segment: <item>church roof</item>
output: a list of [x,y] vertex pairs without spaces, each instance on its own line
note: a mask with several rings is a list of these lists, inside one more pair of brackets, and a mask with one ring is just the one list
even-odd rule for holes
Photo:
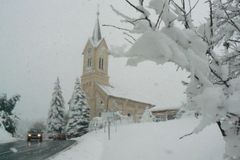
[[151,98],[146,96],[147,95],[142,95],[139,93],[134,93],[111,86],[99,84],[97,84],[100,88],[102,90],[109,96],[113,96],[114,97],[126,99],[134,101],[141,103],[145,103],[149,105],[152,105],[153,106],[152,102],[153,102]]
[[100,44],[98,43],[102,40],[101,31],[99,19],[99,11],[97,14],[97,17],[95,25],[91,39],[92,43],[95,45]]
[[142,94],[127,90],[120,89],[115,87],[106,85],[98,84],[97,84],[100,88],[102,90],[109,96],[113,96],[114,97],[126,99],[134,101],[141,103],[144,103],[154,106],[149,110],[154,111],[172,110],[178,110],[181,108],[178,106],[159,106],[158,104],[154,103],[155,101],[154,99],[150,97],[145,94]]
[[150,111],[156,111],[169,110],[178,110],[181,108],[177,106],[156,106],[152,108],[151,107]]

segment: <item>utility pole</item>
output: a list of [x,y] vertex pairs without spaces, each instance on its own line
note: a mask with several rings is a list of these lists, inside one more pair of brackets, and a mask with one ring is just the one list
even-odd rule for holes
[[110,125],[111,123],[109,117],[108,119],[108,140],[110,140]]

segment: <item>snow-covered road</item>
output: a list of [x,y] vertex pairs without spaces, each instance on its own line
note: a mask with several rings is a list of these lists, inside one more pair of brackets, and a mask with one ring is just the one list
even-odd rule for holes
[[41,143],[36,142],[32,142],[20,141],[2,144],[0,144],[0,160],[44,160],[49,157],[65,149],[75,143],[75,141],[69,140],[65,141],[44,141]]

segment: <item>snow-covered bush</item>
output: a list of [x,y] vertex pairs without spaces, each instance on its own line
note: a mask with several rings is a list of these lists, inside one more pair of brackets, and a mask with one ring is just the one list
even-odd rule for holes
[[[233,59],[240,54],[240,31],[239,0],[208,0],[210,15],[205,25],[198,27],[192,25],[191,13],[195,7],[189,7],[188,11],[184,0],[180,2],[173,0],[152,0],[148,1],[140,0],[135,4],[127,0],[125,1],[138,12],[138,17],[132,17],[119,11],[112,7],[114,11],[124,19],[123,21],[130,24],[134,27],[129,31],[129,34],[134,33],[140,34],[140,38],[136,40],[132,47],[124,56],[128,57],[128,65],[136,65],[142,61],[149,60],[161,64],[168,62],[173,62],[183,69],[186,69],[190,74],[190,81],[187,85],[186,92],[190,109],[201,115],[201,123],[192,131],[196,134],[212,123],[216,123],[219,127],[220,131],[225,139],[226,145],[225,158],[229,160],[240,160],[240,125],[239,98],[240,100],[239,90],[240,86],[238,77],[240,70],[240,61]],[[226,49],[225,55],[221,56],[214,51],[215,47],[222,43]],[[175,24],[180,22],[184,27],[180,27]],[[151,18],[158,17],[157,19]]]
[[144,110],[146,111],[143,112],[141,119],[141,122],[153,122],[155,117],[153,115],[150,109],[148,108]]
[[102,129],[105,125],[106,122],[104,121],[102,117],[95,117],[90,121],[89,126],[89,131],[95,131],[99,129]]

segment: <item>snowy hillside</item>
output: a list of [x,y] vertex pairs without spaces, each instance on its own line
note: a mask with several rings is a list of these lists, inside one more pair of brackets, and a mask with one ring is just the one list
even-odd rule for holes
[[102,130],[90,133],[77,140],[78,144],[54,157],[50,160],[64,160],[68,159],[75,160],[157,160],[161,159],[166,160],[223,160],[222,156],[224,152],[224,143],[217,126],[213,125],[207,128],[202,132],[196,135],[189,136],[179,140],[179,137],[191,132],[192,128],[197,125],[198,121],[191,118],[186,118],[186,119],[167,121],[169,122],[151,123],[145,123],[126,125],[117,128],[117,132],[113,126],[112,129],[112,136],[110,141],[107,140],[107,134]]

